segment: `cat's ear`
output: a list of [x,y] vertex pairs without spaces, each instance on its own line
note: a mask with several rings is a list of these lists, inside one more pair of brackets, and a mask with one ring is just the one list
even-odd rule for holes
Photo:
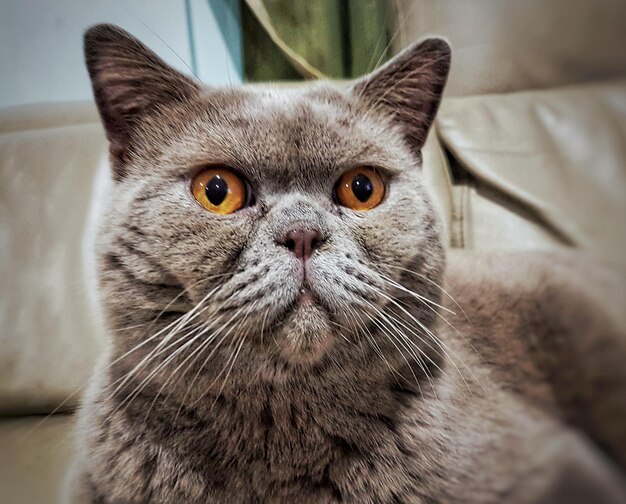
[[357,81],[353,87],[353,91],[366,100],[366,106],[378,108],[391,116],[392,120],[401,126],[408,144],[415,153],[419,153],[424,143],[437,111],[449,72],[451,57],[451,48],[445,40],[438,38],[428,38],[409,47],[379,69]]
[[131,144],[134,129],[143,117],[163,105],[171,102],[188,100],[198,92],[200,87],[197,83],[169,66],[148,48],[124,30],[114,25],[101,24],[91,28],[84,34],[84,49],[86,65],[91,79],[95,100],[107,134],[114,164],[123,164]]

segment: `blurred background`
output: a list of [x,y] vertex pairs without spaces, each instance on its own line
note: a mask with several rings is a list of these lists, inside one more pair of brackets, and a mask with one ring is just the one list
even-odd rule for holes
[[3,0],[0,6],[0,63],[3,69],[0,91],[0,107],[40,102],[90,100],[91,93],[82,57],[81,33],[92,24],[106,22],[118,24],[142,40],[169,63],[183,71],[196,74],[207,85],[267,81],[291,81],[322,77],[349,79],[368,72],[413,41],[431,33],[447,37],[455,48],[455,63],[448,93],[456,95],[531,89],[601,79],[623,74],[626,64],[626,2],[622,0],[524,0],[330,0],[143,0],[98,2],[93,0]]
[[209,85],[220,86],[271,82],[278,86],[301,85],[305,81],[328,78],[344,81],[369,72],[411,43],[430,34],[445,36],[453,46],[452,70],[439,115],[425,147],[423,175],[439,207],[449,247],[477,250],[547,250],[576,247],[609,267],[606,279],[589,282],[588,291],[626,326],[626,0],[108,0],[0,0],[0,324],[0,503],[53,503],[72,455],[71,433],[81,392],[108,341],[99,309],[95,277],[94,234],[110,182],[107,143],[94,106],[82,52],[82,34],[91,24],[116,23],[136,36],[170,64]]

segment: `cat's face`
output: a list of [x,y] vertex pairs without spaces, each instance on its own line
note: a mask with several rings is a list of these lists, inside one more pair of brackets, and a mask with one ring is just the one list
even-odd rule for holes
[[[287,90],[262,88],[204,89],[168,68],[127,35],[113,28],[100,26],[87,35],[87,57],[96,97],[109,137],[116,180],[102,234],[103,278],[107,302],[120,321],[153,318],[159,309],[198,314],[189,321],[207,329],[203,337],[217,342],[236,340],[241,348],[268,353],[293,362],[315,361],[336,346],[375,336],[377,327],[389,324],[382,318],[391,305],[397,316],[404,307],[416,313],[399,290],[408,269],[428,280],[411,279],[411,290],[436,301],[438,296],[428,282],[439,283],[443,259],[437,220],[421,179],[419,151],[436,110],[450,60],[446,44],[433,40],[400,56],[395,62],[351,87],[337,88],[326,85]],[[226,186],[241,191],[238,209],[224,214],[201,203],[208,193],[197,194],[197,182],[210,169],[209,181],[222,180],[213,201],[221,203]]]

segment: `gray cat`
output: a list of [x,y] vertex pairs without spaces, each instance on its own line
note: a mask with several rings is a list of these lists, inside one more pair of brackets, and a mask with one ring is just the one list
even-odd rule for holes
[[115,26],[99,25],[86,32],[84,49],[96,101],[109,140],[114,183],[99,239],[100,284],[113,343],[110,354],[95,375],[80,414],[79,452],[65,497],[76,502],[143,503],[353,502],[357,503],[626,502],[623,472],[626,468],[626,343],[618,315],[599,305],[589,288],[595,268],[585,267],[575,255],[475,255],[445,250],[439,221],[422,181],[420,152],[437,110],[451,61],[448,43],[435,37],[410,47],[376,72],[344,88],[326,84],[287,90],[256,87],[208,89],[170,68],[142,44]]

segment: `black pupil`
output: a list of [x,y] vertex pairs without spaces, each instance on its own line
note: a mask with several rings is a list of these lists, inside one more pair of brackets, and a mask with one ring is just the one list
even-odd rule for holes
[[208,199],[213,205],[218,206],[223,202],[226,197],[228,193],[228,185],[225,180],[220,177],[219,175],[215,175],[206,185],[205,191]]
[[358,174],[352,181],[352,190],[354,194],[360,202],[365,202],[371,197],[373,190],[373,185],[370,179],[366,176],[362,174]]

